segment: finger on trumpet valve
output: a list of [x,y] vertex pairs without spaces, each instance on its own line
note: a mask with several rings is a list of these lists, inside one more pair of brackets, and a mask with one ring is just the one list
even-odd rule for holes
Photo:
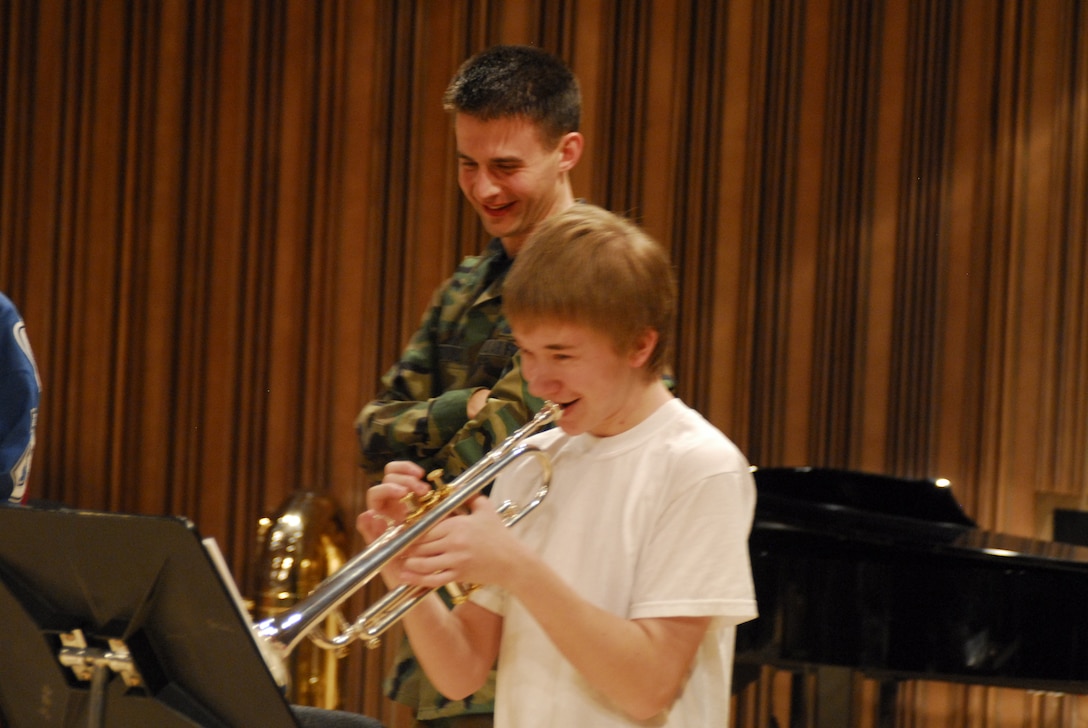
[[409,512],[405,522],[412,522],[418,519],[431,505],[445,497],[448,487],[443,481],[444,472],[440,469],[434,469],[425,478],[433,484],[433,489],[422,495],[413,492],[409,492],[400,499],[405,505]]

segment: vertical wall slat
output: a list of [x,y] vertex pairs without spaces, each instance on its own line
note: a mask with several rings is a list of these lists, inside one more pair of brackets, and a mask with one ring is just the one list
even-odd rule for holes
[[[452,133],[439,96],[462,58],[494,42],[531,42],[561,53],[583,79],[587,152],[574,175],[577,195],[634,216],[673,251],[682,287],[676,363],[680,394],[728,432],[758,464],[829,465],[950,478],[967,511],[989,530],[1044,536],[1042,498],[1088,504],[1088,220],[1088,10],[1077,0],[911,2],[706,0],[511,2],[500,0],[282,2],[8,0],[0,4],[0,289],[15,296],[27,321],[46,387],[31,492],[76,507],[187,515],[222,544],[241,584],[251,583],[255,524],[298,486],[330,489],[350,516],[361,508],[365,475],[358,470],[351,420],[415,327],[430,292],[461,256],[480,250],[486,236],[456,187]],[[900,726],[1049,726],[1067,723],[1085,701],[1009,690],[912,682],[901,693]],[[379,681],[392,651],[352,655],[353,705],[405,726],[405,714],[381,699]],[[768,670],[737,702],[740,726],[764,725],[788,703],[787,675]],[[862,682],[861,705],[870,705],[875,687]]]

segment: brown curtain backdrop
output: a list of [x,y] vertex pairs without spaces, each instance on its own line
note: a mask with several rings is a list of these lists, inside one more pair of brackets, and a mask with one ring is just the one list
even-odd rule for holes
[[[45,384],[30,496],[83,508],[187,516],[219,542],[244,590],[254,577],[256,523],[299,487],[330,491],[351,521],[363,498],[351,420],[414,329],[430,292],[485,236],[457,191],[450,124],[439,104],[442,90],[461,59],[494,42],[536,43],[567,58],[583,81],[588,151],[574,178],[579,196],[634,217],[671,249],[683,285],[676,360],[680,395],[731,436],[756,464],[832,466],[949,479],[964,508],[986,529],[1046,538],[1054,506],[1083,507],[1088,496],[1088,3],[1066,0],[0,0],[0,287],[21,307]],[[991,688],[912,683],[901,693],[896,725],[931,728],[1072,726],[1088,718],[1084,699]],[[378,690],[388,652],[355,649],[347,707],[408,725]],[[784,675],[769,671],[736,700],[738,726],[760,726],[789,699]],[[859,726],[870,726],[874,686],[862,681]]]

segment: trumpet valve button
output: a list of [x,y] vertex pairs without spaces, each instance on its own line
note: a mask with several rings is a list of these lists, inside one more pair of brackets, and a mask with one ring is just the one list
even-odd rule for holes
[[444,475],[444,471],[441,469],[434,469],[427,474],[426,478],[434,487],[438,491],[444,491],[447,487],[443,479]]
[[414,493],[408,493],[400,499],[410,511],[413,512],[419,509],[420,505],[420,498]]

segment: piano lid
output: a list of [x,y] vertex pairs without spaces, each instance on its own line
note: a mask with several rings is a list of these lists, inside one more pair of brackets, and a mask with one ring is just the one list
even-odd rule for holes
[[964,511],[953,495],[949,481],[942,479],[913,479],[858,471],[805,467],[793,468],[780,467],[776,468],[753,468],[758,487],[761,511],[768,513],[785,508],[798,508],[850,509],[872,514],[973,527],[978,526]]
[[1088,693],[1088,548],[980,530],[955,499],[950,488],[936,481],[819,468],[755,468],[758,499],[750,546],[760,617],[737,628],[737,664],[770,664],[793,669],[803,666],[839,666],[894,680],[914,678]]
[[918,479],[830,468],[794,467],[753,468],[758,493],[755,519],[760,529],[766,531],[797,530],[830,534],[860,542],[890,542],[909,549],[941,547],[946,550],[984,557],[1015,557],[1025,562],[1046,562],[1052,567],[1071,567],[1082,571],[1088,564],[1088,547],[982,530],[964,511],[946,480]]

